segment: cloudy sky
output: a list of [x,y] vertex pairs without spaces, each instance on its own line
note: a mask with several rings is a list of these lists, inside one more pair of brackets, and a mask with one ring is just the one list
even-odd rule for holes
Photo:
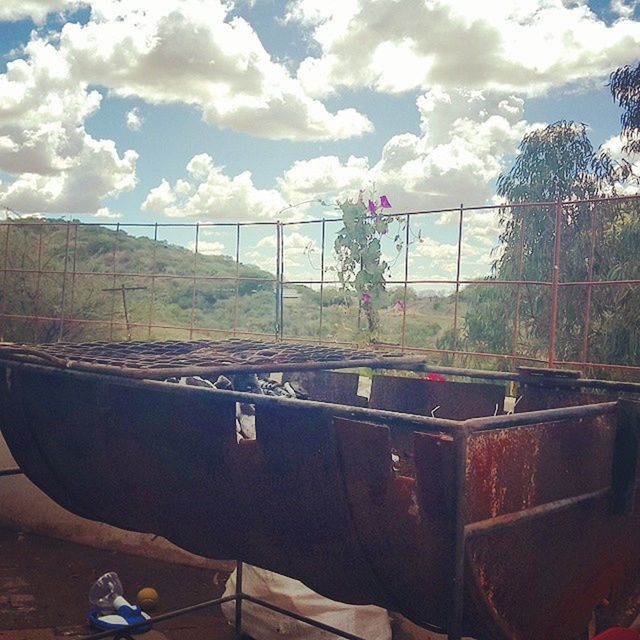
[[[369,187],[387,195],[397,211],[485,204],[493,199],[495,178],[512,163],[516,146],[530,127],[566,118],[588,123],[595,146],[617,137],[620,113],[606,89],[608,74],[620,65],[637,62],[640,50],[640,9],[636,0],[279,0],[92,0],[2,0],[0,7],[0,205],[25,214],[68,215],[84,220],[129,223],[297,219],[334,214],[317,201],[331,202]],[[445,215],[434,221],[430,229],[413,229],[431,241],[416,243],[415,256],[449,262],[456,219]],[[469,220],[469,275],[488,257],[488,220]],[[289,229],[286,241],[294,269],[310,262],[305,247],[319,238],[309,225]],[[208,229],[199,236],[200,250],[231,253],[232,231]],[[274,244],[269,233],[254,234],[245,259],[269,256]]]

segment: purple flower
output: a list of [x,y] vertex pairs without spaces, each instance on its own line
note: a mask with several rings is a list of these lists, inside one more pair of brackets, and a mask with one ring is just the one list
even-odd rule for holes
[[393,307],[395,311],[403,311],[405,308],[405,302],[402,300],[397,300],[394,305],[394,307]]
[[361,301],[365,304],[369,304],[371,301],[371,294],[368,292],[363,292],[361,295]]
[[391,205],[386,195],[382,195],[380,198],[380,204],[382,208],[391,208]]
[[376,204],[370,199],[369,198],[368,204],[368,208],[369,212],[373,215],[375,215],[376,211]]

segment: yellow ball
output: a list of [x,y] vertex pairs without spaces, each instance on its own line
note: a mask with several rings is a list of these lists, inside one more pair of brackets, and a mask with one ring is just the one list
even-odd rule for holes
[[144,610],[151,610],[155,609],[158,603],[159,599],[158,593],[154,588],[148,587],[144,587],[138,591],[136,598],[138,605]]

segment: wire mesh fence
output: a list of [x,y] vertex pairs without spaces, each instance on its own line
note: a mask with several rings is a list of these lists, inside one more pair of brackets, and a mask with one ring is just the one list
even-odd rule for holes
[[102,224],[32,219],[12,219],[0,223],[0,340],[30,342],[117,340],[217,339],[234,336],[352,346],[368,343],[373,347],[425,354],[439,363],[509,369],[521,364],[578,368],[607,377],[640,378],[640,332],[636,318],[640,307],[640,197],[628,197],[581,201],[472,207],[393,214],[393,221],[381,242],[383,258],[388,264],[386,291],[376,300],[380,324],[374,333],[366,330],[358,295],[342,290],[334,249],[335,236],[343,225],[340,218],[286,222],[170,224]]

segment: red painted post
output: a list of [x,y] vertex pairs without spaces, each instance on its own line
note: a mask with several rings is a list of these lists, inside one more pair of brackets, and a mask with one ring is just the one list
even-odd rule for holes
[[464,207],[461,202],[459,209],[458,237],[457,248],[456,279],[454,306],[453,342],[452,349],[453,352],[451,362],[454,363],[455,357],[457,351],[458,335],[458,314],[459,298],[460,284],[461,262],[463,223]]
[[549,349],[549,368],[554,367],[555,363],[556,336],[557,326],[558,304],[559,279],[560,275],[561,232],[563,207],[561,202],[557,202],[555,206],[555,239],[553,265],[552,273],[551,310],[551,325]]
[[591,244],[588,267],[588,271],[587,298],[585,310],[585,317],[583,331],[583,343],[582,347],[581,360],[585,363],[587,362],[589,347],[589,336],[591,312],[594,263],[597,230],[596,219],[598,211],[596,205],[592,205],[591,216]]
[[512,351],[513,362],[515,362],[517,357],[521,306],[521,286],[523,278],[524,266],[524,245],[525,231],[526,215],[523,214],[522,218],[520,236],[519,252],[518,269],[516,291],[516,297]]

